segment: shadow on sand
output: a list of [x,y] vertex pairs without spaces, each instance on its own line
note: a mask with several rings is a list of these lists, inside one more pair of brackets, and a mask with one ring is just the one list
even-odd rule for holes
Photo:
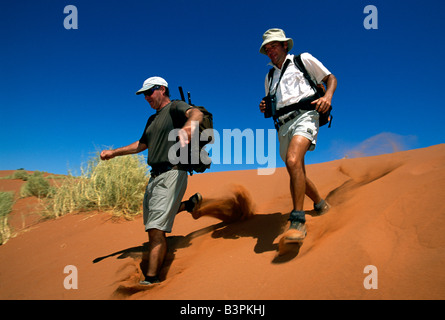
[[[185,236],[170,236],[166,238],[167,244],[167,251],[163,266],[160,272],[159,276],[162,282],[166,279],[177,252],[181,249],[190,247],[193,239],[210,233],[213,238],[236,239],[243,237],[250,237],[257,240],[253,250],[258,254],[269,251],[277,251],[278,245],[273,243],[277,236],[282,233],[287,218],[277,211],[277,213],[256,215],[251,216],[248,220],[230,223],[222,222],[194,231]],[[115,257],[119,259],[132,258],[134,261],[123,266],[118,272],[116,284],[118,285],[114,292],[113,296],[117,298],[127,298],[139,292],[154,289],[157,285],[143,286],[139,285],[139,281],[143,279],[148,270],[149,256],[149,242],[142,243],[142,245],[124,249],[107,255],[95,258],[92,263],[99,263],[105,259]],[[288,261],[297,255],[289,255],[281,256],[275,263],[280,263]]]

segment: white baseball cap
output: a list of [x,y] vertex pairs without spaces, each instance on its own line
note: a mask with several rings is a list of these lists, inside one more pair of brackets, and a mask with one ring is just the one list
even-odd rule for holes
[[163,86],[168,88],[168,83],[163,78],[159,77],[150,77],[144,81],[143,86],[141,89],[136,92],[136,95],[138,95],[148,90],[157,85]]

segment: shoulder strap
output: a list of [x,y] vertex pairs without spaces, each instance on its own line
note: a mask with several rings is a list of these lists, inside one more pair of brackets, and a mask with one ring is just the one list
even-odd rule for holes
[[[281,79],[285,72],[290,62],[291,61],[287,59],[284,64],[281,70],[281,73],[277,83],[276,85],[277,89],[279,84],[281,80]],[[271,88],[270,87],[272,83],[273,76],[275,69],[276,68],[271,68],[271,69],[268,74],[269,88],[269,94],[271,90]]]
[[324,94],[321,94],[319,89],[320,89],[314,81],[313,81],[304,65],[302,60],[301,58],[301,54],[297,55],[299,56],[294,56],[294,63],[297,67],[303,74],[306,79],[309,83],[313,90],[321,96]]
[[[312,79],[305,68],[301,58],[301,54],[297,56],[294,56],[294,63],[300,70],[308,81],[311,86],[314,90],[320,97],[324,95],[324,90],[319,87]],[[329,124],[328,127],[330,129],[331,125],[333,117],[330,113],[330,110],[332,109],[332,105],[329,111],[327,114],[327,120]]]
[[316,85],[312,79],[304,66],[304,65],[301,58],[301,54],[297,55],[299,56],[294,56],[294,63],[297,67],[304,75],[304,76],[308,81],[312,88],[313,87]]
[[269,71],[268,75],[268,79],[269,87],[269,89],[273,78],[273,75],[275,71],[275,69],[273,66]]

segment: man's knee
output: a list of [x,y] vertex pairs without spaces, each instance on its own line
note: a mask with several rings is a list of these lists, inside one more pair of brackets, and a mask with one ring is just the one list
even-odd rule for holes
[[300,159],[294,156],[287,156],[286,161],[286,166],[288,169],[289,170],[298,170],[303,168],[303,161]]
[[148,231],[149,241],[154,244],[160,244],[165,243],[165,232],[157,229],[149,229]]
[[289,145],[287,153],[285,162],[288,169],[300,169],[304,168],[304,158],[305,154],[309,147],[311,142],[306,138],[302,136],[296,135],[292,139]]

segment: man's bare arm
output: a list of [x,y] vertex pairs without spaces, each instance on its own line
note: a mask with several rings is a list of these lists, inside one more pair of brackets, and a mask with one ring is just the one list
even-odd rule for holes
[[316,104],[315,109],[320,112],[324,113],[330,109],[332,101],[332,98],[337,86],[337,81],[336,77],[332,74],[327,75],[322,81],[326,84],[326,91],[323,97],[320,98],[312,102],[312,104]]
[[113,158],[117,156],[127,155],[131,154],[135,154],[143,151],[147,149],[147,145],[144,144],[139,141],[135,141],[135,142],[127,146],[111,150],[103,150],[100,155],[101,160],[108,160]]

